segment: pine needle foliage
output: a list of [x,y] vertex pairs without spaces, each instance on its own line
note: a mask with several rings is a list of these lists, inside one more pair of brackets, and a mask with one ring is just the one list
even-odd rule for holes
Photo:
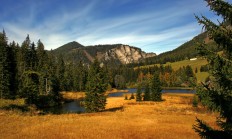
[[105,91],[106,91],[108,85],[106,75],[103,68],[100,67],[100,62],[99,64],[98,60],[95,60],[93,64],[90,67],[88,77],[87,79],[86,90],[85,104],[86,112],[99,112],[105,109],[106,101]]
[[206,31],[210,39],[215,41],[218,47],[223,50],[223,54],[221,55],[214,51],[210,51],[205,43],[201,44],[198,49],[201,55],[205,56],[209,63],[210,73],[212,78],[210,84],[206,84],[202,83],[203,86],[208,95],[210,101],[213,103],[220,115],[217,119],[217,123],[220,128],[218,129],[214,129],[208,125],[204,122],[198,119],[195,121],[197,122],[193,127],[196,132],[203,138],[216,139],[220,138],[227,139],[232,138],[232,25],[232,5],[226,1],[218,0],[206,0],[211,10],[217,14],[217,15],[222,17],[223,21],[216,24],[204,16],[198,17],[197,15],[196,18]]

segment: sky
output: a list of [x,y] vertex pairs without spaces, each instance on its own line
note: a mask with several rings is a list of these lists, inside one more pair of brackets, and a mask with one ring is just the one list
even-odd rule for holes
[[103,44],[125,44],[141,48],[144,52],[154,52],[158,54],[163,52],[172,50],[184,43],[190,40],[195,36],[202,32],[202,27],[197,22],[194,15],[203,15],[214,21],[221,19],[211,11],[204,0],[1,0],[0,11],[0,29],[4,29],[8,38],[8,42],[15,41],[21,44],[29,33],[30,39],[36,43],[40,39],[44,44],[46,50],[54,49],[67,43],[72,41],[76,41],[85,46]]

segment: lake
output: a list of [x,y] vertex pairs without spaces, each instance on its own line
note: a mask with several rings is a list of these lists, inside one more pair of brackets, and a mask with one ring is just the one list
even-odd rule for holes
[[63,105],[50,108],[44,110],[46,114],[47,113],[59,114],[70,113],[81,113],[85,112],[85,108],[84,107],[80,105],[80,100],[73,100],[73,101],[65,103]]
[[[192,94],[196,93],[196,90],[184,89],[166,89],[162,90],[162,93],[187,93]],[[127,94],[136,93],[137,91],[137,89],[135,88],[131,88],[133,89],[124,89],[129,91],[127,92],[122,92],[112,93],[107,96],[109,97],[120,97],[124,95],[122,94]]]
[[[49,108],[44,110],[46,114],[47,113],[59,114],[68,113],[81,113],[85,112],[85,108],[82,106],[80,104],[81,101],[79,100],[73,100],[73,101],[65,103],[63,105],[55,107]],[[196,92],[195,90],[183,89],[166,89],[162,90],[162,93],[188,93],[192,94]],[[127,94],[136,93],[137,89],[133,88],[134,89],[124,89],[129,91],[127,92],[119,92],[108,94],[108,97],[120,97],[124,95],[122,94]]]

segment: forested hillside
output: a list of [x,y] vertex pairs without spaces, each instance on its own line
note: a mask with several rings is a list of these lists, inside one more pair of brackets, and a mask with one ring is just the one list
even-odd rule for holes
[[162,53],[155,57],[147,58],[146,61],[147,63],[144,64],[164,64],[167,62],[174,62],[189,59],[198,56],[197,44],[205,42],[210,48],[211,49],[217,49],[214,42],[208,39],[207,32],[203,32],[205,33],[199,34],[199,35],[195,37],[191,40],[183,44],[175,49],[174,50]]

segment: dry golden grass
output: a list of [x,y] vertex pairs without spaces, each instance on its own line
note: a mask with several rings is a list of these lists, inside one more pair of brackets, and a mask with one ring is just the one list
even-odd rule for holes
[[140,139],[138,138],[173,139],[195,139],[200,137],[193,131],[192,126],[195,122],[195,116],[205,120],[211,125],[216,126],[214,122],[215,120],[216,114],[206,113],[204,108],[192,108],[192,95],[184,94],[164,94],[162,98],[166,101],[158,102],[144,102],[136,103],[135,100],[124,100],[124,97],[108,98],[108,103],[106,107],[108,111],[98,113],[82,114],[70,114],[56,115],[34,116],[11,114],[10,115],[6,112],[2,111],[0,115],[0,138],[52,138],[56,139],[77,138],[109,139],[125,138]]
[[78,99],[86,97],[85,96],[85,92],[61,92],[61,96],[62,94],[63,98],[68,99]]

